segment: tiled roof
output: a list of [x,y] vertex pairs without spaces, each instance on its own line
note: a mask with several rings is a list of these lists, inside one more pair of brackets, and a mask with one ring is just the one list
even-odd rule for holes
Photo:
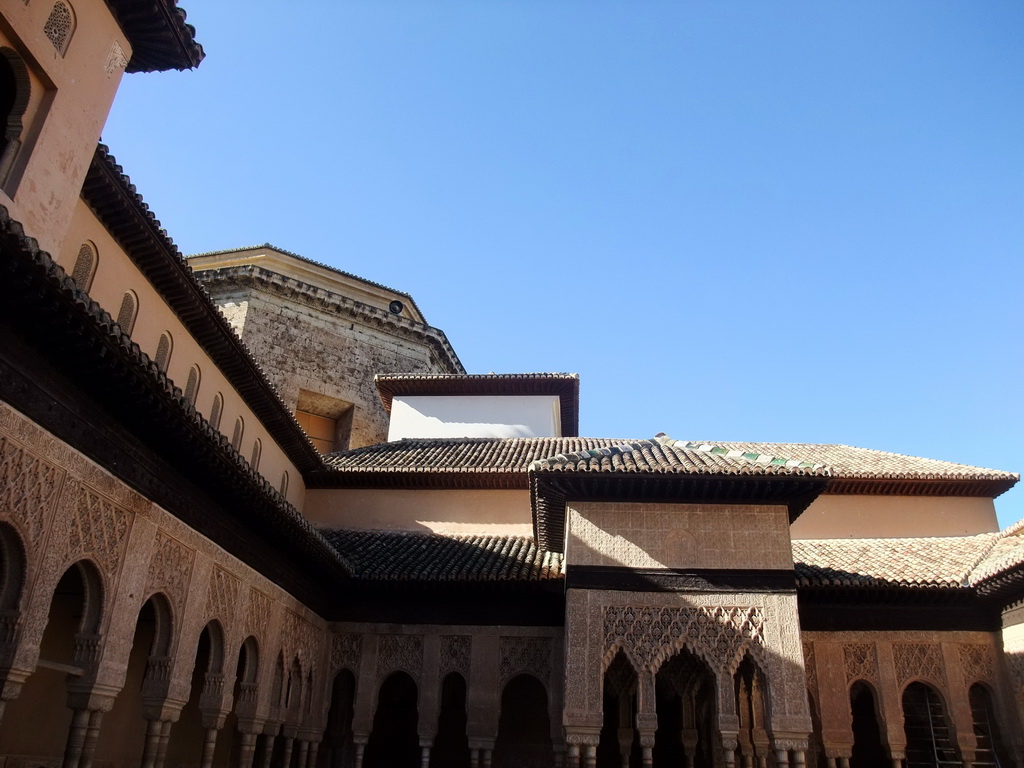
[[897,454],[834,443],[790,442],[715,442],[725,449],[786,456],[827,465],[837,478],[892,479],[909,480],[924,479],[965,480],[1019,479],[1019,475],[992,469]]
[[1019,568],[1024,562],[1024,537],[1017,535],[1011,535],[1000,539],[972,572],[971,577],[972,584],[977,584],[1003,574],[1012,569]]
[[531,463],[530,470],[537,472],[575,472],[602,473],[633,472],[696,475],[793,475],[827,477],[829,473],[825,465],[789,460],[784,458],[750,452],[717,450],[709,444],[687,443],[662,436],[651,440],[627,442],[599,448],[593,448],[541,458]]
[[388,582],[505,582],[538,583],[562,578],[562,555],[539,549],[531,538],[515,536],[478,536],[466,535],[450,536],[400,532],[336,530],[323,530],[324,536],[353,570],[355,578],[365,581]]
[[825,493],[857,493],[997,496],[1017,482],[1018,474],[843,445],[819,444],[681,441],[661,436],[652,440],[631,440],[596,438],[436,438],[408,439],[330,455],[326,460],[332,471],[318,480],[324,485],[359,472],[362,480],[385,476],[399,472],[408,483],[420,472],[423,482],[440,482],[444,485],[471,484],[488,475],[505,474],[507,487],[525,487],[525,479],[514,477],[530,470],[542,472],[641,472],[829,477]]
[[185,10],[177,7],[177,0],[107,0],[107,4],[132,46],[132,55],[125,70],[130,73],[195,68],[205,56],[202,46],[195,41],[195,28],[187,23]]
[[974,570],[998,543],[1002,533],[989,533],[960,537],[865,539],[798,540],[793,542],[793,555],[796,567],[798,587],[845,587],[958,588],[970,586]]
[[537,459],[561,453],[607,448],[622,442],[616,439],[572,438],[445,438],[405,439],[328,455],[324,459],[331,469],[330,473],[319,478],[318,485],[349,485],[367,482],[408,487],[420,484],[431,487],[477,487],[528,488],[527,468]]

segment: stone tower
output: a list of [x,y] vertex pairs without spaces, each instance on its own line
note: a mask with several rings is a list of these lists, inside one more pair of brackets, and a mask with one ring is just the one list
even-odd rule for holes
[[442,331],[427,324],[412,296],[312,261],[269,244],[189,256],[189,264],[265,372],[287,406],[323,453],[386,442],[388,422],[372,379],[377,373],[465,373],[461,362]]

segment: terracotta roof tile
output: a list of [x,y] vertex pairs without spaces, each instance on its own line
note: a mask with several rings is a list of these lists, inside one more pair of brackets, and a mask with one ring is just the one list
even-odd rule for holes
[[355,471],[398,472],[415,472],[482,473],[505,472],[525,473],[532,462],[548,456],[591,449],[609,448],[624,441],[610,439],[574,438],[409,438],[328,455],[324,458],[332,469],[341,473]]
[[[530,470],[542,472],[620,472],[798,476],[829,477],[826,493],[869,493],[997,496],[1017,482],[1018,474],[935,460],[835,444],[756,443],[681,441],[662,436],[650,441],[595,438],[437,438],[407,439],[327,456],[326,461],[332,471],[320,479],[327,484],[348,474],[361,473],[363,478],[398,473],[410,478],[419,473],[464,477],[467,485],[470,477],[501,473],[507,476],[524,475]],[[521,478],[510,487],[523,487]]]
[[1024,537],[1019,532],[1020,528],[1017,526],[1004,532],[1003,536],[992,548],[972,572],[970,578],[972,584],[977,584],[1007,575],[1012,571],[1019,570],[1024,563]]
[[828,465],[837,478],[963,480],[1019,479],[1019,475],[1002,471],[949,462],[839,444],[776,443],[747,442],[719,442],[714,444],[724,448],[783,455],[798,459],[819,462]]
[[688,443],[661,436],[655,439],[627,442],[599,448],[593,448],[541,458],[531,463],[530,470],[540,472],[600,472],[604,473],[631,472],[696,475],[801,475],[821,477],[828,476],[828,469],[823,465],[810,462],[792,461],[784,458],[750,452],[721,450],[710,444]]
[[862,587],[959,588],[969,586],[972,572],[1000,540],[1000,532],[960,537],[865,539],[798,540],[792,544],[798,587]]
[[392,582],[520,582],[536,583],[562,578],[562,555],[539,549],[531,538],[514,536],[480,536],[464,535],[450,536],[401,532],[334,530],[322,530],[325,538],[352,568],[355,578],[367,581]]

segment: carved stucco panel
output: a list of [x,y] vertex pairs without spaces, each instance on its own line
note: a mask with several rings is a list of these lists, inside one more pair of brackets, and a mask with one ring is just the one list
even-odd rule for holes
[[12,439],[0,436],[0,517],[11,519],[25,536],[29,557],[40,550],[48,518],[52,512],[61,489],[66,474],[64,470],[36,455]]
[[398,671],[408,672],[419,686],[423,663],[423,641],[421,635],[383,635],[378,638],[377,661],[377,677],[378,683],[393,672]]
[[226,632],[231,632],[233,628],[235,615],[238,607],[238,600],[241,587],[240,580],[219,566],[214,565],[209,578],[206,606],[206,614],[208,619],[217,618],[224,627]]
[[892,647],[895,668],[898,683],[901,687],[910,680],[920,678],[931,682],[944,690],[946,681],[941,647],[939,643],[894,643]]
[[549,689],[550,678],[552,669],[552,643],[551,638],[519,636],[502,636],[499,641],[499,673],[502,686],[511,678],[522,673],[529,673],[535,677]]
[[857,680],[864,680],[872,683],[878,688],[878,668],[875,645],[871,643],[848,643],[843,645],[844,664],[846,680],[848,685]]
[[146,594],[161,592],[168,596],[181,616],[187,602],[188,591],[195,559],[195,550],[162,530],[158,530],[156,538],[156,543],[147,573]]
[[362,636],[358,634],[337,634],[332,637],[331,650],[331,673],[335,674],[342,669],[349,669],[354,675],[358,675],[362,649]]
[[283,644],[286,654],[289,658],[299,657],[304,669],[308,671],[313,663],[319,658],[320,641],[323,633],[305,618],[292,610],[285,610],[285,624]]
[[69,523],[63,554],[64,562],[68,564],[86,557],[91,557],[105,576],[112,579],[119,566],[131,524],[131,513],[87,487],[83,487],[80,491],[75,513]]
[[805,681],[808,689],[816,698],[818,695],[817,664],[813,642],[803,642],[803,650],[805,670]]
[[995,682],[994,665],[994,660],[991,647],[987,645],[971,644],[958,644],[958,653],[964,682],[968,687],[977,682],[986,682],[991,683]]
[[441,635],[440,640],[440,651],[438,678],[439,682],[443,681],[446,675],[452,672],[458,672],[469,685],[469,679],[471,652],[471,635]]
[[258,640],[262,648],[269,649],[269,632],[271,625],[271,598],[252,585],[248,592],[244,625],[246,629],[246,636],[253,636]]

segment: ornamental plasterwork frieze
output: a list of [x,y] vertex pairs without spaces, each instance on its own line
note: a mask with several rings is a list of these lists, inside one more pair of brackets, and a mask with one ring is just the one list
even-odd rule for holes
[[994,682],[994,661],[990,645],[966,644],[958,644],[958,655],[965,684],[969,686],[977,682]]
[[818,692],[816,659],[813,642],[803,642],[802,646],[804,658],[805,670],[805,679],[807,687],[816,697]]
[[179,610],[183,610],[186,603],[191,575],[196,551],[160,529],[157,533],[155,550],[149,565],[146,586],[146,595],[158,592],[164,592]]
[[271,616],[271,599],[261,591],[254,587],[250,587],[247,602],[247,607],[245,624],[247,634],[262,640],[261,645],[266,645],[267,637],[266,632],[270,626]]
[[238,604],[238,600],[241,584],[240,580],[218,566],[214,565],[209,580],[206,607],[206,614],[208,618],[217,618],[225,628],[230,627],[233,623]]
[[382,680],[391,673],[397,671],[403,671],[411,675],[415,681],[419,682],[423,663],[423,646],[422,635],[383,635],[378,638],[377,675],[378,681]]
[[551,638],[520,636],[501,636],[499,643],[499,671],[500,679],[503,684],[516,675],[523,673],[529,673],[547,686],[550,680],[552,665],[551,661],[552,643]]
[[900,686],[913,679],[919,678],[927,680],[941,687],[945,686],[945,677],[941,646],[937,643],[893,643],[893,656],[897,680]]
[[331,669],[332,675],[342,669],[347,669],[355,675],[358,674],[362,648],[362,636],[358,634],[337,634],[332,637],[331,650]]
[[55,504],[64,481],[65,471],[39,457],[11,438],[0,437],[0,508],[5,516],[9,516],[23,532],[32,551],[39,551],[45,530],[45,517]]
[[440,653],[438,679],[441,683],[450,672],[458,672],[468,684],[469,678],[471,651],[471,635],[441,635],[440,640]]
[[66,566],[77,560],[88,557],[94,561],[104,576],[113,579],[121,560],[131,523],[131,513],[88,487],[81,487],[74,513],[69,521],[63,552],[63,564]]
[[843,646],[844,663],[846,680],[848,685],[857,680],[869,681],[877,686],[877,661],[874,643],[848,643]]
[[298,656],[306,670],[310,669],[310,665],[319,655],[320,640],[322,633],[313,624],[303,617],[291,610],[285,610],[285,626],[283,636],[285,649],[289,657]]
[[617,651],[621,649],[636,669],[654,672],[668,659],[684,648],[703,659],[713,671],[732,671],[748,649],[758,660],[763,659],[763,639],[764,613],[758,607],[710,607],[606,606],[604,613],[604,653],[602,669],[606,669]]

